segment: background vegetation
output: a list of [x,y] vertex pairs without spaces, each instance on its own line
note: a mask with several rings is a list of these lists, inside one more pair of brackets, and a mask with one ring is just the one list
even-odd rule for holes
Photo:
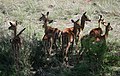
[[[23,44],[21,50],[20,49],[21,55],[20,59],[21,68],[20,72],[21,76],[119,76],[120,74],[120,30],[119,32],[120,26],[119,28],[120,22],[120,0],[0,0],[0,76],[17,76],[15,73],[15,66],[12,64],[14,63],[11,55],[12,47],[11,49],[10,39],[12,36],[11,31],[8,30],[9,25],[9,21],[13,21],[17,20],[19,22],[18,25],[18,31],[19,31],[25,27],[27,28],[21,36],[23,40]],[[64,28],[73,26],[72,22],[71,24],[71,19],[76,19],[80,18],[82,14],[86,11],[88,16],[93,21],[86,24],[84,31],[84,35],[89,33],[90,30],[98,26],[97,21],[100,13],[101,14],[102,14],[106,21],[106,22],[110,22],[113,29],[110,33],[108,38],[106,42],[107,42],[107,46],[106,46],[105,48],[103,44],[102,46],[101,44],[102,48],[97,50],[97,52],[95,48],[95,52],[91,51],[92,53],[96,53],[97,54],[101,53],[101,49],[104,49],[102,50],[104,54],[102,54],[97,58],[101,58],[100,61],[93,58],[92,59],[93,54],[87,53],[83,56],[84,60],[80,63],[76,65],[76,61],[74,57],[76,56],[70,54],[71,58],[71,64],[73,64],[74,68],[65,68],[65,67],[61,65],[60,58],[59,54],[57,54],[49,61],[46,60],[46,57],[44,52],[43,43],[41,40],[44,34],[44,30],[41,25],[43,24],[39,20],[40,15],[41,17],[41,13],[46,13],[48,10],[50,13],[49,17],[55,21],[49,26],[60,28],[59,29],[63,30]],[[106,52],[106,48],[107,47],[107,50]],[[75,49],[74,47],[73,52]]]

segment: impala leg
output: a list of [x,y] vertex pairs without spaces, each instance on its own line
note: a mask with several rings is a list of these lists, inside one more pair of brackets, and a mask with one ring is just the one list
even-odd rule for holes
[[56,51],[58,47],[57,46],[57,38],[55,37],[53,41],[55,43],[53,43],[55,47],[55,49]]
[[68,41],[65,35],[63,33],[62,38],[62,46],[63,56],[64,58],[64,50],[66,42]]
[[69,52],[73,52],[72,51],[74,44],[74,38],[72,43],[71,41],[71,45],[70,49],[71,51]]
[[65,60],[66,65],[68,65],[68,51],[70,47],[71,42],[69,42],[66,48],[65,53],[65,58],[64,56]]
[[77,46],[79,39],[79,37],[80,31],[79,29],[75,38],[75,43]]
[[64,59],[65,57],[65,48],[64,50],[65,46],[64,48],[66,39],[63,33],[62,35],[62,51],[63,63],[64,65],[65,61]]
[[19,61],[19,56],[20,58],[19,53],[20,55],[19,50],[19,43],[16,43],[16,69],[19,75],[20,68]]
[[[63,57],[63,65],[65,63],[65,52],[66,50],[65,50],[65,43],[64,42],[62,43],[62,57]],[[64,40],[63,40],[64,41]]]
[[77,63],[79,63],[79,61],[80,61],[84,51],[84,48],[82,44],[81,43],[81,48],[79,52],[77,54]]
[[12,42],[12,55],[15,62],[15,46]]
[[79,34],[78,43],[80,41],[83,36],[83,31],[80,31],[80,36]]
[[44,49],[45,51],[45,56],[48,52],[47,49],[47,45],[48,43],[47,42],[49,41],[43,40]]
[[53,40],[54,39],[50,38],[50,46],[49,55],[51,55],[52,50]]

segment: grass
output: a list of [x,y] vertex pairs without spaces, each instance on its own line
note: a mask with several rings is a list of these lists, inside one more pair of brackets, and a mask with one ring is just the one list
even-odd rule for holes
[[[71,19],[73,19],[80,18],[82,14],[86,11],[87,11],[87,15],[89,16],[92,21],[92,22],[87,23],[84,30],[84,35],[89,33],[90,30],[98,26],[97,22],[99,14],[102,14],[106,21],[111,23],[112,28],[113,26],[113,31],[111,31],[107,40],[107,43],[110,48],[108,49],[112,50],[108,53],[113,54],[118,53],[120,50],[120,30],[119,32],[120,26],[119,28],[120,22],[120,1],[118,0],[91,0],[90,2],[86,2],[89,0],[46,0],[48,1],[44,0],[0,0],[0,39],[1,37],[0,41],[1,43],[5,36],[5,38],[12,38],[11,35],[11,31],[9,31],[7,30],[9,26],[8,22],[17,20],[19,23],[18,27],[18,31],[19,31],[25,27],[26,27],[26,29],[22,35],[22,38],[26,41],[26,45],[23,51],[24,52],[31,52],[30,45],[31,47],[32,41],[35,37],[37,40],[35,41],[37,41],[41,40],[44,34],[44,30],[42,27],[43,23],[38,20],[41,15],[41,13],[46,13],[48,10],[50,13],[49,17],[54,20],[54,23],[50,24],[50,26],[59,28],[59,29],[63,30],[64,28],[73,26]],[[29,61],[29,54],[24,62],[25,61],[28,59]],[[102,25],[102,27],[104,31],[104,27]],[[116,67],[120,67],[120,64],[119,66]],[[7,46],[6,43],[5,45]]]

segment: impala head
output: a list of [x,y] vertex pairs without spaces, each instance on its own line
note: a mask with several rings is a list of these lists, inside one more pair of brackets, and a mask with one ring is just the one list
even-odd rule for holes
[[98,21],[99,24],[101,22],[99,21],[104,21],[102,19],[102,15],[100,15],[100,17]]
[[86,12],[84,13],[83,14],[81,18],[81,20],[88,21],[92,21],[87,17]]
[[101,19],[100,23],[104,25],[106,23],[104,19]]
[[106,27],[106,30],[109,31],[113,30],[113,29],[110,25],[110,23],[108,23]]
[[17,20],[15,23],[9,22],[11,26],[7,29],[11,30],[16,30],[17,26]]
[[[100,23],[104,25],[106,24],[106,23],[104,19],[103,20],[102,15],[100,15],[100,19],[98,21],[99,25]],[[100,25],[99,26],[100,28]]]
[[42,15],[39,19],[41,22],[43,19],[44,23],[46,21],[50,23],[54,22],[53,21],[53,20],[48,19],[49,12],[47,12],[46,15],[42,13]]
[[72,19],[71,22],[74,23],[74,27],[79,28],[80,27],[79,20],[79,19],[75,21]]

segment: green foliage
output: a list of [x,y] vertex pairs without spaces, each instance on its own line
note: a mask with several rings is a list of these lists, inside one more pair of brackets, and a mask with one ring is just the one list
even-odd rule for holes
[[33,43],[35,44],[31,44],[31,47],[32,51],[30,55],[30,60],[31,66],[32,66],[34,70],[38,70],[39,68],[44,66],[45,64],[45,58],[44,60],[45,54],[45,50],[43,50],[44,47],[42,41],[39,41],[35,39],[33,39]]
[[[1,37],[0,44],[0,61],[1,59],[0,64],[0,76],[17,76],[16,73],[15,65],[13,56],[13,52],[10,41],[9,36],[5,36],[7,37]],[[19,60],[20,68],[20,76],[24,76],[29,75],[30,71],[30,66],[28,62],[30,61],[28,59],[29,55],[28,53],[27,56],[25,51],[29,52],[27,51],[30,51],[25,49],[28,49],[28,41],[27,43],[27,48],[24,47],[23,49],[20,49],[20,62]]]
[[[108,73],[112,73],[111,72],[108,66],[116,64],[118,61],[118,57],[114,57],[109,55],[107,58],[105,57],[107,52],[108,52],[108,47],[106,45],[106,41],[104,40],[96,42],[94,38],[90,37],[87,35],[85,36],[84,37],[82,41],[81,40],[82,44],[80,45],[82,45],[84,49],[80,50],[83,51],[84,51],[82,55],[83,61],[82,59],[78,65],[77,65],[72,69],[71,70],[67,75],[68,76],[104,76]],[[106,62],[105,60],[106,58]],[[116,62],[113,62],[114,61]]]
[[9,40],[7,38],[3,37],[4,38],[0,38],[4,40],[0,41],[0,76],[10,76],[14,75],[15,71],[15,68],[13,64],[14,62],[12,57],[11,52],[12,51],[9,44]]

